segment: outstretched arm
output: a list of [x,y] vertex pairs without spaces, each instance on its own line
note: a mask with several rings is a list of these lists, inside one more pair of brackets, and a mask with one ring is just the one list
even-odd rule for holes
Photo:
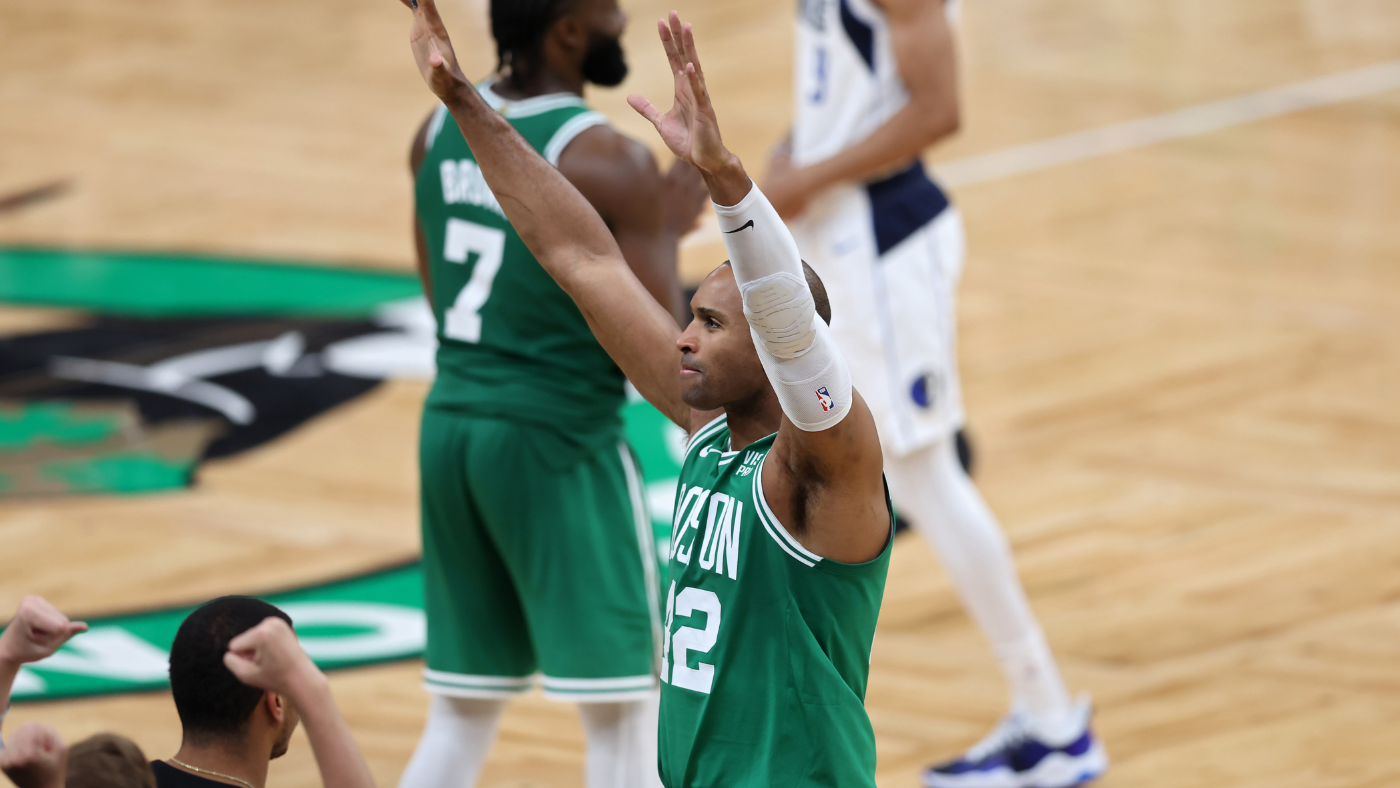
[[514,229],[546,270],[575,301],[602,345],[641,394],[673,421],[689,430],[692,411],[681,400],[679,384],[680,355],[674,344],[680,332],[672,316],[655,301],[630,270],[608,228],[591,205],[560,172],[543,159],[500,114],[487,105],[459,68],[447,33],[433,0],[403,0],[415,13],[409,38],[419,69],[432,91],[444,102],[472,150],[484,176]]
[[794,529],[804,546],[825,557],[848,562],[866,561],[881,553],[891,533],[883,486],[882,458],[872,415],[852,386],[846,363],[816,308],[794,240],[768,200],[752,183],[738,158],[724,147],[690,28],[673,12],[658,29],[676,81],[676,106],[664,115],[640,95],[629,97],[629,104],[653,123],[672,152],[700,169],[713,200],[757,353],[785,414],[762,478],[767,498],[780,520]]

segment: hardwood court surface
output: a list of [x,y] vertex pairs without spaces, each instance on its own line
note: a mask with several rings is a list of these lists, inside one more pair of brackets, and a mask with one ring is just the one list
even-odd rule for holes
[[[1400,785],[1400,90],[1331,106],[955,190],[969,228],[970,257],[961,294],[960,349],[970,420],[980,451],[979,484],[1008,529],[1033,603],[1073,687],[1092,692],[1113,766],[1102,786],[1142,788]],[[409,270],[407,141],[431,104],[406,48],[407,13],[390,0],[77,1],[0,5],[0,195],[72,178],[67,196],[0,216],[0,243],[184,249]],[[423,385],[395,383],[258,451],[206,468],[195,491],[147,497],[0,503],[0,610],[12,610],[22,592],[42,593],[69,611],[93,613],[294,584],[361,570],[417,551],[415,441]],[[936,163],[1400,58],[1400,7],[1389,0],[976,1],[963,10],[964,132],[930,159]],[[911,788],[920,767],[981,737],[1003,709],[1001,678],[933,556],[914,538],[897,545],[876,645],[868,704],[879,742],[881,786]],[[729,142],[755,169],[788,123],[792,4],[686,0]],[[332,681],[381,785],[393,786],[415,743],[426,702],[412,664],[337,673]],[[582,735],[571,709],[530,698],[511,708],[483,786],[580,786]],[[179,728],[166,694],[17,707],[8,723],[47,719],[71,739],[109,728],[133,735],[154,758],[174,752]],[[629,0],[630,90],[664,96],[669,83],[650,24],[669,5]],[[447,10],[468,73],[484,73],[493,60],[479,12],[464,4]],[[271,786],[315,786],[314,764],[303,736],[273,770]],[[61,313],[4,308],[0,331],[62,324]],[[614,91],[591,96],[624,129],[655,142]],[[701,271],[722,258],[715,243],[686,250],[687,271]]]

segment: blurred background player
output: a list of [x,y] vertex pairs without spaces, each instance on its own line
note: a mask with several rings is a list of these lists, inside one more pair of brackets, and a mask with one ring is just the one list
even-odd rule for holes
[[[540,266],[503,215],[462,135],[442,106],[424,122],[413,145],[419,271],[438,323],[437,377],[424,409],[421,442],[423,548],[428,626],[425,683],[433,696],[423,735],[400,783],[415,788],[474,786],[491,746],[506,699],[529,689],[540,672],[546,697],[579,702],[587,743],[586,779],[590,788],[629,788],[656,785],[657,607],[653,541],[635,464],[620,432],[625,378],[592,335],[581,312]],[[620,39],[627,21],[614,0],[494,0],[489,11],[499,59],[497,72],[480,86],[482,95],[585,196],[604,219],[636,276],[673,317],[683,308],[675,273],[678,238],[692,226],[706,196],[697,172],[682,162],[663,175],[646,147],[610,128],[581,98],[587,83],[614,87],[628,74]]]
[[926,770],[923,781],[931,788],[1006,787],[1063,788],[1089,780],[1106,768],[1106,755],[1089,728],[1089,700],[1072,701],[1019,582],[1008,544],[996,519],[960,465],[955,438],[964,421],[956,362],[954,298],[964,258],[964,232],[958,211],[925,172],[919,157],[927,147],[957,131],[960,123],[956,60],[951,29],[957,1],[953,0],[801,0],[796,35],[795,121],[788,143],[775,154],[764,189],[779,212],[789,220],[804,257],[827,283],[834,316],[831,328],[850,363],[852,378],[876,414],[891,492],[898,508],[941,556],[966,607],[991,642],[1011,686],[1012,710],[995,731],[961,758]]

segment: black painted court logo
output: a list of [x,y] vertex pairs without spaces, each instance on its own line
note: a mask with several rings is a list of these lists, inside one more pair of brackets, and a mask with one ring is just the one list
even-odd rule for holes
[[[202,460],[229,456],[260,446],[371,390],[409,367],[416,377],[432,376],[433,321],[424,301],[410,297],[418,287],[412,277],[299,266],[273,266],[222,260],[0,249],[0,301],[84,309],[74,326],[0,336],[0,497],[98,492],[146,492],[188,486]],[[176,284],[173,294],[151,286],[152,281]]]

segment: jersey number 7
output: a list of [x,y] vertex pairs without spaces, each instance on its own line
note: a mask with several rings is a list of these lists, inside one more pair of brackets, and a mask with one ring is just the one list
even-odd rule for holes
[[451,217],[447,222],[443,257],[447,262],[466,264],[471,253],[475,253],[477,258],[468,281],[444,316],[444,335],[449,338],[475,344],[481,340],[482,322],[480,311],[490,296],[494,279],[500,270],[503,258],[506,237],[504,231]]

